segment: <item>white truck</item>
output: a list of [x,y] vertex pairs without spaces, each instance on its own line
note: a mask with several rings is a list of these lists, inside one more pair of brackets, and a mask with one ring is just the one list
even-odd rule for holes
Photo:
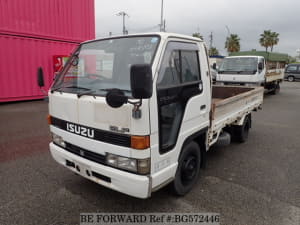
[[269,92],[272,94],[277,94],[280,90],[280,84],[283,80],[284,76],[284,68],[280,68],[270,69],[267,68],[267,63],[264,57],[260,56],[254,56],[250,55],[248,56],[232,56],[224,58],[220,67],[218,71],[216,80],[218,85],[219,84],[253,86],[263,86],[267,92]]
[[[206,48],[200,39],[177,34],[165,33],[152,33],[114,37],[83,42],[73,54],[49,91],[49,116],[48,120],[53,140],[50,144],[50,150],[53,157],[57,162],[78,174],[108,188],[139,198],[149,198],[154,191],[170,183],[176,195],[183,195],[191,190],[200,172],[200,167],[204,166],[206,153],[217,140],[227,142],[230,133],[238,141],[242,142],[246,141],[251,124],[251,112],[259,108],[263,101],[263,87],[212,87]],[[42,72],[39,76],[39,86],[43,85]]]

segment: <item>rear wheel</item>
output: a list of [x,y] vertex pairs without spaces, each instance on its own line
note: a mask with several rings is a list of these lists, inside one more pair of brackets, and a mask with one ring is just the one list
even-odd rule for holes
[[190,143],[183,147],[181,154],[179,158],[177,170],[175,176],[175,178],[172,184],[172,188],[174,193],[177,195],[183,196],[184,195],[190,191],[196,182],[200,172],[200,168],[201,156],[200,149],[197,143],[193,142],[190,142]]
[[249,132],[251,125],[251,116],[248,115],[245,119],[243,125],[239,126],[234,126],[234,138],[236,141],[241,143],[246,142],[248,138]]
[[294,81],[294,77],[293,76],[289,76],[288,79],[289,82],[293,82]]
[[278,94],[280,91],[280,84],[278,83],[277,82],[274,86],[274,88],[270,93],[274,95]]

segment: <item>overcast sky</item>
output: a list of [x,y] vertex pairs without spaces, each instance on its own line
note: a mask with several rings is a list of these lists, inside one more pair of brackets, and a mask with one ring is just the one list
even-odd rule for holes
[[[295,56],[297,49],[300,49],[300,0],[232,0],[164,0],[164,17],[166,20],[166,31],[190,35],[195,32],[199,32],[204,36],[204,40],[209,44],[209,33],[213,32],[213,45],[223,54],[227,54],[224,48],[224,43],[228,32],[226,27],[227,25],[231,33],[238,34],[240,38],[241,50],[264,50],[259,44],[258,40],[261,33],[265,30],[270,29],[279,33],[279,44],[274,47],[274,52],[283,52]],[[115,15],[122,10],[128,13],[130,17],[126,19],[126,27],[129,33],[150,32],[159,31],[161,0],[95,0],[96,22],[96,37],[105,37],[111,32],[115,35],[122,33],[122,18]]]

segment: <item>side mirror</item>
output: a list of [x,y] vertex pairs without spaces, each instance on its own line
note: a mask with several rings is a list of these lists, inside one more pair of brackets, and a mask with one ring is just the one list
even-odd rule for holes
[[42,67],[39,67],[37,73],[37,77],[38,85],[40,88],[45,86],[44,81],[44,75]]
[[263,63],[261,61],[258,65],[258,70],[263,70]]
[[216,63],[213,63],[212,67],[215,71],[217,68],[217,67]]
[[151,97],[152,95],[153,89],[152,74],[152,70],[150,65],[148,64],[136,64],[131,66],[130,71],[130,78],[131,86],[132,96],[137,99],[147,99]]
[[107,93],[106,97],[106,101],[108,105],[114,108],[118,108],[122,106],[126,103],[128,102],[128,97],[126,97],[123,91],[118,89],[112,89]]

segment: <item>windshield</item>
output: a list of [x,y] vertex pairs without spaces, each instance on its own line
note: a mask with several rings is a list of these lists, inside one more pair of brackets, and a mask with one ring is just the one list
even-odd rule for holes
[[67,92],[80,94],[81,93],[104,96],[110,89],[116,88],[124,91],[127,96],[131,96],[130,79],[130,69],[132,64],[152,64],[155,52],[159,42],[159,36],[140,36],[138,37],[130,37],[95,41],[82,44],[80,47],[71,58],[58,78],[55,82],[51,90],[53,91],[57,90]]
[[233,58],[225,58],[222,63],[220,67],[218,72],[221,73],[226,73],[245,74],[252,74],[256,73],[258,64],[258,58],[254,57],[235,57]]

